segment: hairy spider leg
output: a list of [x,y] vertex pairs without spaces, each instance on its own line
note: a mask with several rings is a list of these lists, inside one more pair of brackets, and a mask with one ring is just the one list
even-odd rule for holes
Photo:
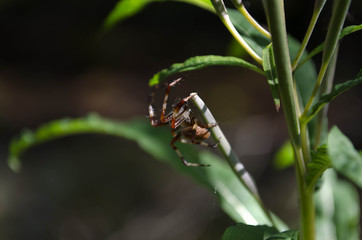
[[187,119],[188,119],[191,113],[191,109],[188,108],[187,103],[188,101],[196,95],[196,93],[192,94],[190,94],[190,96],[184,98],[179,101],[175,107],[172,115],[171,126],[174,130],[175,129],[179,126]]
[[209,147],[213,149],[214,149],[218,146],[219,142],[218,142],[215,144],[210,144],[206,142],[200,141],[196,141],[195,138],[191,138],[191,140],[181,138],[178,140],[182,143],[193,144],[200,145],[205,147]]
[[173,114],[171,113],[167,115],[166,116],[166,111],[168,99],[171,88],[176,85],[180,80],[181,82],[181,78],[179,78],[167,85],[167,86],[164,97],[161,113],[161,115],[160,119],[162,123],[170,122]]
[[171,124],[171,128],[174,129],[176,129],[182,125],[185,121],[189,121],[191,112],[191,109],[187,108],[187,109],[183,111],[183,113],[176,118],[172,118]]
[[[166,112],[168,96],[171,88],[172,87],[178,82],[182,79],[180,78],[167,85],[166,91],[164,96],[163,107],[162,105],[161,115],[160,119],[157,119],[156,117],[154,105],[155,91],[152,92],[149,96],[148,103],[149,101],[149,109],[148,107],[149,112],[149,116],[151,121],[151,125],[154,127],[163,126],[170,122],[172,118],[172,112],[166,115],[165,112]],[[159,85],[156,85],[155,90],[157,89]]]
[[182,133],[175,133],[175,131],[173,128],[172,133],[173,137],[171,141],[171,145],[172,147],[179,157],[184,165],[187,166],[202,166],[200,167],[211,166],[207,164],[192,163],[188,162],[187,162],[185,158],[183,156],[179,150],[175,145],[175,142],[179,140],[180,140],[181,134]]
[[153,105],[153,97],[154,93],[152,93],[149,97],[149,104],[148,109],[149,113],[149,117],[151,121],[151,125],[154,127],[156,127],[166,125],[166,123],[162,123],[160,120],[155,117],[155,109]]

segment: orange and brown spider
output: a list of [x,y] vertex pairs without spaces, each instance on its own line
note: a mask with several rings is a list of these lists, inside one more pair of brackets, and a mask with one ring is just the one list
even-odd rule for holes
[[218,143],[214,144],[210,144],[204,141],[210,137],[210,128],[214,127],[218,124],[215,123],[211,124],[202,124],[198,122],[196,118],[192,115],[192,111],[187,102],[197,94],[193,93],[189,96],[184,98],[180,100],[174,105],[173,109],[170,113],[166,114],[166,111],[169,93],[171,88],[177,84],[182,78],[179,78],[167,85],[162,107],[160,119],[155,118],[155,109],[153,105],[154,101],[155,92],[151,93],[149,100],[149,117],[151,121],[151,125],[154,127],[169,125],[171,126],[171,133],[173,137],[171,141],[171,145],[180,158],[183,164],[187,166],[211,166],[209,165],[194,163],[187,162],[179,150],[175,145],[175,141],[179,141],[183,143],[187,143],[196,144],[215,149]]

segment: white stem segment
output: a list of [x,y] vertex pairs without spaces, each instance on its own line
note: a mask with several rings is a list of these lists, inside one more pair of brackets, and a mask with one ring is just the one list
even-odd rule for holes
[[[246,170],[244,166],[240,161],[236,154],[232,149],[228,141],[218,125],[210,129],[211,135],[213,137],[214,141],[219,142],[218,148],[233,170],[237,175],[239,179],[246,188],[259,200],[261,200],[255,183],[251,176]],[[190,96],[194,95],[191,100],[196,107],[200,114],[205,124],[209,124],[216,123],[215,119],[201,98],[195,93],[191,93]]]

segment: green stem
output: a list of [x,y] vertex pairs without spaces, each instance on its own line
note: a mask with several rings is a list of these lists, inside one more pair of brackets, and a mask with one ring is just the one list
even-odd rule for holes
[[232,35],[253,59],[261,65],[262,65],[262,58],[252,49],[238,32],[235,28],[231,21],[229,17],[225,6],[222,0],[211,0],[218,15],[224,24]]
[[300,132],[299,119],[297,114],[296,97],[294,94],[293,80],[287,38],[284,15],[283,2],[282,0],[264,0],[264,4],[266,8],[269,25],[272,35],[272,41],[276,68],[279,84],[279,90],[284,113],[287,123],[290,136],[292,141],[296,146],[300,146]]
[[300,201],[301,226],[301,239],[306,240],[314,240],[315,238],[316,233],[315,226],[315,211],[314,196],[313,198],[314,192],[314,188],[308,189],[305,183],[304,178],[297,169],[297,174],[298,190]]
[[[247,171],[244,166],[241,162],[236,154],[232,149],[228,141],[218,125],[210,129],[211,134],[215,142],[219,142],[218,149],[221,153],[232,169],[240,181],[248,190],[252,194],[263,210],[265,214],[268,218],[271,224],[276,227],[276,226],[272,217],[269,210],[265,206],[261,199],[259,194],[255,183],[251,175]],[[203,101],[196,93],[190,93],[195,95],[191,100],[196,107],[203,121],[207,124],[217,123],[212,114]]]
[[328,29],[325,43],[324,47],[321,67],[313,90],[302,115],[302,119],[306,117],[310,108],[314,101],[316,97],[327,69],[336,47],[338,43],[339,36],[343,26],[345,19],[351,0],[338,0],[333,8],[333,12],[331,20]]
[[[283,0],[264,0],[263,2],[268,20],[269,28],[271,32],[276,67],[279,83],[279,88],[285,117],[287,122],[289,133],[294,151],[296,161],[295,162],[296,171],[300,201],[301,229],[301,234],[304,240],[315,240],[315,212],[313,197],[313,192],[308,190],[305,183],[306,169],[306,161],[308,161],[309,150],[307,138],[307,135],[302,135],[301,134],[299,119],[297,112],[296,98],[293,85],[292,71],[289,53],[284,15],[284,9]],[[302,131],[306,134],[306,127],[302,125]]]
[[[334,76],[337,60],[338,50],[338,45],[331,60],[329,66],[325,75],[321,89],[319,93],[320,97],[323,94],[330,93],[332,89],[333,86]],[[328,103],[323,109],[323,110],[318,113],[317,118],[314,146],[315,151],[320,144],[324,127],[327,123],[327,121]]]
[[244,5],[243,5],[241,0],[232,0],[232,1],[235,6],[239,11],[247,20],[252,26],[262,34],[269,39],[271,39],[271,37],[270,33],[266,30],[251,16],[247,10]]
[[292,69],[295,70],[297,65],[301,58],[309,41],[310,38],[321,11],[323,7],[326,0],[318,0],[320,1],[316,1],[314,8],[313,14],[308,28],[300,47],[300,48],[292,64]]

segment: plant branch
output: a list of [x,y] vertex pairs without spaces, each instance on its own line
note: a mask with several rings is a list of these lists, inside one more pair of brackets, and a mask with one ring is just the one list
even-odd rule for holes
[[235,28],[231,21],[229,17],[225,6],[222,0],[211,0],[218,15],[222,21],[229,31],[233,36],[239,43],[255,61],[262,65],[262,58],[252,49],[238,32]]
[[[272,225],[275,226],[274,221],[269,211],[265,206],[262,201],[259,194],[255,183],[251,175],[247,171],[244,166],[241,162],[236,154],[232,149],[228,141],[218,125],[210,129],[211,135],[215,142],[219,142],[218,149],[221,153],[232,169],[240,181],[252,194],[262,208],[264,212],[269,219]],[[216,123],[216,121],[212,114],[203,101],[196,93],[190,93],[195,96],[191,100],[195,106],[204,122],[208,124]]]
[[316,97],[327,69],[330,61],[332,57],[338,42],[339,36],[343,26],[345,19],[351,0],[341,0],[337,1],[333,9],[333,13],[328,29],[324,47],[321,67],[313,90],[311,95],[307,103],[301,118],[303,120],[307,116],[308,112]]
[[295,102],[296,96],[294,96],[293,82],[290,59],[285,24],[283,5],[282,0],[264,0],[264,6],[265,4],[270,29],[272,34],[272,40],[275,62],[279,84],[279,90],[280,94],[285,117],[287,122],[289,133],[293,144],[298,147],[301,145],[300,140],[300,129],[298,116],[296,111],[297,107]]
[[[337,61],[338,49],[338,45],[337,48],[334,53],[331,60],[324,78],[320,93],[319,91],[319,95],[321,96],[324,94],[332,92],[331,91],[333,86],[334,76]],[[315,151],[319,145],[321,141],[324,124],[328,124],[325,122],[327,121],[328,103],[323,109],[323,110],[318,113],[317,118],[314,147]]]
[[252,26],[262,34],[269,39],[271,39],[271,36],[269,32],[265,29],[251,16],[247,10],[244,5],[243,5],[241,0],[232,0],[232,1],[235,6],[239,11],[247,20]]
[[[276,67],[279,83],[279,88],[285,117],[287,122],[289,133],[293,148],[296,160],[295,163],[298,186],[298,190],[300,201],[301,229],[301,234],[304,240],[315,240],[315,212],[312,191],[308,191],[305,180],[306,172],[306,158],[309,154],[309,148],[306,135],[301,135],[299,119],[297,112],[296,98],[293,86],[293,81],[291,64],[289,54],[285,21],[283,0],[264,0],[263,2],[268,20],[269,28],[271,32]],[[306,134],[306,129],[302,128],[302,131]]]
[[327,0],[318,0],[315,2],[313,14],[308,28],[297,54],[292,64],[292,67],[293,71],[295,70],[303,54],[308,43],[315,26],[316,23],[321,12],[326,1]]

